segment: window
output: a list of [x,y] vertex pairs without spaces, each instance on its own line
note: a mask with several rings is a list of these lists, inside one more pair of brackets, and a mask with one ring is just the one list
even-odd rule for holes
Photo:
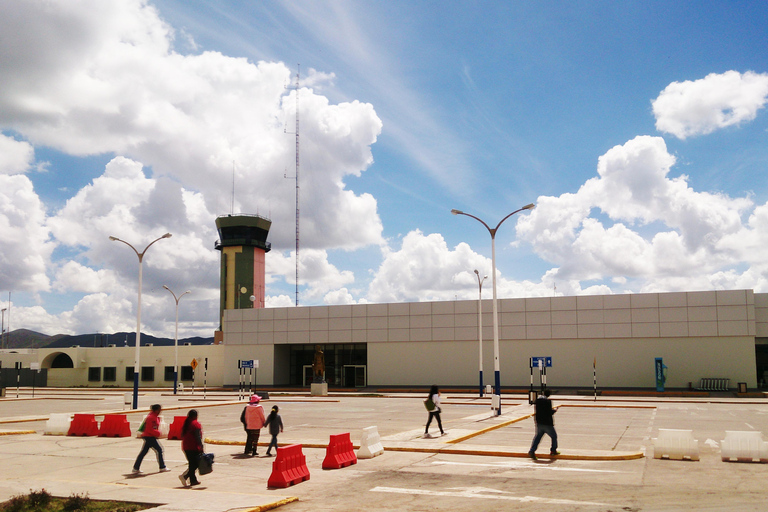
[[100,382],[101,380],[101,367],[89,367],[88,372],[88,381],[91,382]]
[[148,381],[155,381],[154,374],[155,367],[151,366],[146,366],[141,368],[141,372],[140,377],[141,381],[147,382]]
[[185,381],[192,381],[194,376],[194,371],[192,367],[190,366],[181,366],[180,370],[180,380]]
[[131,365],[131,367],[126,367],[125,370],[125,380],[131,382],[133,382],[134,378],[134,369]]
[[103,380],[106,382],[115,382],[116,380],[116,367],[104,367],[103,374]]
[[174,381],[174,367],[172,366],[165,366],[164,369],[164,380],[170,382]]

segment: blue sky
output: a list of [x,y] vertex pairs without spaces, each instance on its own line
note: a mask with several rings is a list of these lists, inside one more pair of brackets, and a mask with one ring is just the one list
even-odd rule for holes
[[[265,215],[273,219],[268,259],[267,306],[294,304],[294,181],[294,136],[296,71],[300,68],[301,198],[300,304],[476,299],[475,268],[490,275],[490,236],[478,222],[449,214],[456,207],[494,224],[510,212],[533,201],[538,207],[509,219],[496,235],[499,296],[515,297],[746,288],[767,292],[768,168],[768,8],[763,2],[207,2],[194,0],[31,2],[0,6],[0,68],[6,78],[0,88],[0,255],[0,300],[5,308],[11,291],[11,326],[49,333],[88,333],[135,329],[136,255],[107,239],[110,234],[141,246],[168,231],[175,235],[154,245],[144,261],[143,330],[156,335],[173,335],[174,301],[161,285],[191,292],[180,305],[180,336],[209,335],[218,323],[218,253],[213,250],[215,217],[233,210]],[[235,205],[230,204],[233,168],[235,173]]]

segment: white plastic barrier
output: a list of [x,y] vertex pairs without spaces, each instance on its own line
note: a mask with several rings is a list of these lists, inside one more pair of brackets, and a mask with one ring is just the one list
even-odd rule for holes
[[659,433],[658,438],[654,439],[654,458],[659,459],[666,457],[673,460],[682,460],[686,457],[694,461],[699,461],[699,456],[698,441],[693,438],[692,430],[663,429],[659,429]]
[[360,447],[357,453],[358,459],[367,459],[372,458],[383,453],[384,451],[378,431],[376,426],[371,426],[363,429],[362,437],[360,443]]
[[72,419],[72,415],[67,413],[51,413],[44,429],[44,435],[67,435]]
[[723,461],[730,461],[734,460],[742,462],[768,462],[768,442],[764,441],[762,433],[758,431],[726,431],[725,439],[721,443],[721,456]]

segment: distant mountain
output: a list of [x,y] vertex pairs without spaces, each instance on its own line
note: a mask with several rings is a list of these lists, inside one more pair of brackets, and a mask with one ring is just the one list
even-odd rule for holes
[[[59,334],[51,336],[24,329],[19,329],[6,333],[3,348],[62,348],[74,346],[87,347],[106,347],[110,345],[123,346],[135,346],[136,332],[127,333],[123,332],[112,334],[100,334],[67,335]],[[146,347],[149,343],[158,346],[171,346],[175,343],[173,339],[156,337],[142,333],[141,338],[141,345]],[[189,342],[193,345],[213,344],[214,338],[192,337],[178,340],[179,346]]]
[[37,348],[45,346],[60,339],[63,335],[62,334],[51,336],[25,329],[18,329],[13,331],[5,333],[2,342],[4,348]]

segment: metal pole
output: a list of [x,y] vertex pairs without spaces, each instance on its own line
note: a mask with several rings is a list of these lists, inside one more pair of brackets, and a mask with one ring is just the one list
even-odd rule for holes
[[484,393],[483,370],[483,334],[482,311],[482,285],[487,276],[485,276],[481,279],[479,275],[479,271],[475,269],[474,271],[477,276],[479,289],[478,308],[478,336],[479,344],[478,342],[479,350],[479,396],[482,397]]
[[495,389],[494,394],[499,395],[499,407],[497,411],[497,415],[501,415],[500,386],[500,373],[499,350],[499,335],[498,316],[497,293],[496,265],[495,246],[495,231],[491,233],[492,243],[492,269],[493,307],[493,324],[494,374]]
[[140,365],[140,346],[141,310],[142,273],[143,275],[142,267],[143,253],[139,255],[139,266],[138,289],[137,314],[137,324],[135,344],[134,378],[132,409],[138,409],[138,394]]

